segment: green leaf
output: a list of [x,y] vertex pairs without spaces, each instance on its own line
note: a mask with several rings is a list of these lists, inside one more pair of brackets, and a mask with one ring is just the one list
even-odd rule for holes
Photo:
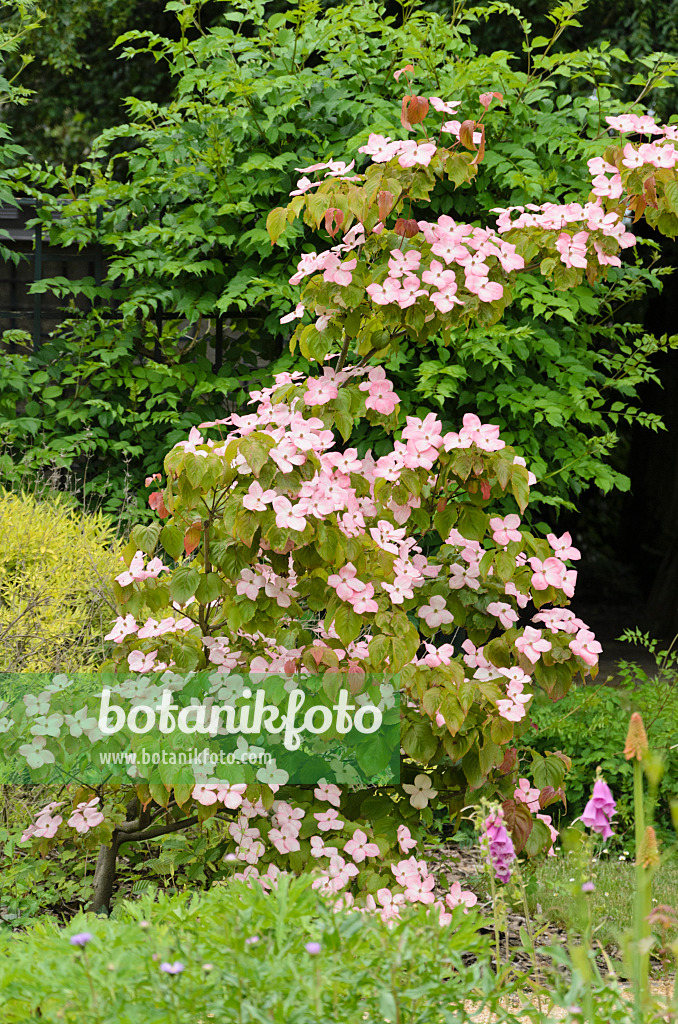
[[156,547],[161,529],[160,524],[152,524],[148,526],[135,526],[131,533],[131,538],[136,547],[148,555],[152,555]]
[[161,530],[159,536],[160,543],[166,552],[175,560],[179,558],[184,553],[183,534],[181,529],[175,525],[171,524],[166,524]]
[[171,599],[181,605],[186,604],[190,598],[194,596],[201,580],[201,575],[196,567],[180,566],[174,573],[169,584],[169,592]]
[[272,245],[275,245],[287,226],[287,210],[282,207],[277,207],[270,211],[266,220],[266,228],[271,239]]
[[200,582],[195,592],[195,597],[200,604],[205,605],[215,601],[221,596],[221,581],[219,575],[214,572],[210,572],[201,576]]
[[350,605],[344,602],[340,606],[335,614],[333,622],[338,635],[343,644],[347,645],[357,638],[360,633],[362,626],[362,617],[356,613]]
[[421,764],[427,764],[434,756],[438,748],[438,740],[432,733],[430,721],[423,720],[412,723],[408,722],[403,731],[401,740],[402,746],[407,756]]
[[464,503],[461,509],[458,524],[458,528],[462,536],[470,540],[482,541],[486,533],[489,520],[489,516],[479,508]]

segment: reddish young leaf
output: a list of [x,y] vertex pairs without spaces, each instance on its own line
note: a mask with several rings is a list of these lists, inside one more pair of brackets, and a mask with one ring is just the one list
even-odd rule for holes
[[165,506],[163,493],[160,491],[150,493],[148,501],[150,508],[157,512],[160,518],[165,518],[169,516],[169,512]]
[[386,189],[378,193],[378,209],[379,217],[382,222],[385,222],[387,216],[393,208],[394,202],[394,197],[392,193]]
[[476,123],[474,120],[465,120],[461,125],[459,132],[459,140],[466,149],[474,151],[477,149],[473,139]]
[[334,237],[344,221],[344,214],[340,209],[331,207],[326,210],[324,217],[324,221],[326,229],[332,238]]
[[405,95],[403,98],[401,112],[401,122],[404,128],[408,130],[415,124],[422,122],[428,113],[429,103],[427,98],[413,95]]
[[523,803],[517,803],[513,800],[506,800],[502,805],[505,822],[511,834],[515,850],[518,855],[522,851],[533,827],[533,819],[527,806]]
[[202,534],[202,523],[197,523],[188,528],[184,536],[184,549],[187,556],[189,555],[199,546]]
[[419,227],[417,221],[413,219],[409,219],[397,218],[394,228],[395,233],[408,238],[414,237],[419,231]]

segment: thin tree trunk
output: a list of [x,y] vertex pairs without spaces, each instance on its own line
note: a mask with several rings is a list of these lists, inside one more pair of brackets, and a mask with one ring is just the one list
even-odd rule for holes
[[94,891],[90,910],[96,913],[110,912],[110,906],[116,874],[116,865],[119,842],[118,836],[114,834],[109,845],[100,845],[93,881]]

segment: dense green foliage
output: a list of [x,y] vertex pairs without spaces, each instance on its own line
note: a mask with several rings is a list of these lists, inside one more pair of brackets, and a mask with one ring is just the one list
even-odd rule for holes
[[[94,301],[91,313],[71,312],[50,345],[37,354],[1,357],[0,410],[8,445],[1,470],[15,480],[24,472],[57,465],[81,475],[86,462],[90,492],[112,510],[144,494],[140,485],[161,438],[171,441],[187,427],[243,401],[255,367],[280,355],[289,331],[278,322],[293,300],[291,253],[309,245],[301,225],[286,233],[284,246],[271,249],[264,227],[266,213],[294,187],[298,168],[313,160],[354,155],[370,131],[397,132],[393,100],[402,94],[392,70],[408,60],[418,62],[417,89],[460,100],[475,113],[479,91],[502,90],[507,101],[487,122],[487,155],[474,184],[452,194],[441,184],[432,197],[437,213],[490,224],[494,206],[580,197],[603,124],[601,110],[617,110],[613,70],[626,56],[604,42],[572,55],[558,49],[575,17],[561,13],[552,54],[541,40],[532,38],[530,71],[520,71],[508,50],[486,57],[468,37],[485,19],[460,8],[447,18],[408,2],[401,25],[376,3],[345,2],[325,10],[311,3],[268,17],[260,0],[243,0],[222,13],[223,23],[203,33],[196,24],[202,4],[194,0],[178,7],[179,40],[133,30],[120,41],[132,61],[150,55],[169,70],[176,92],[168,105],[130,98],[128,123],[104,132],[93,142],[89,161],[72,171],[24,166],[13,186],[43,203],[41,217],[55,245],[102,245],[108,261],[105,281],[42,281],[39,290]],[[423,351],[400,350],[388,370],[409,398],[402,411],[450,409],[450,421],[471,410],[490,421],[536,465],[543,501],[562,505],[593,483],[602,489],[628,488],[628,479],[606,457],[619,427],[632,420],[658,429],[658,419],[639,410],[637,384],[657,377],[652,355],[672,342],[647,336],[629,314],[629,303],[661,285],[663,269],[637,260],[611,272],[609,281],[556,294],[535,274],[522,274],[518,302],[500,325],[456,334],[447,349],[434,337]],[[213,378],[215,316],[226,320],[224,364]],[[179,321],[158,320],[161,310]],[[499,22],[511,17],[502,5]]]
[[[0,934],[0,994],[5,1024],[23,1024],[30,1017],[54,1024],[164,1023],[199,1024],[211,1019],[306,1024],[310,1022],[406,1021],[410,1024],[469,1024],[487,1010],[494,1020],[517,1024],[526,1010],[534,1022],[547,1022],[549,1001],[566,1008],[561,1020],[580,1021],[584,971],[578,972],[570,985],[545,961],[542,968],[549,972],[550,995],[539,1005],[528,975],[508,963],[493,970],[489,936],[480,914],[457,908],[449,925],[442,928],[424,907],[417,912],[406,909],[400,920],[387,925],[376,915],[335,913],[312,892],[309,878],[290,881],[283,877],[270,895],[242,885],[216,889],[206,895],[156,896],[152,891],[133,903],[121,904],[111,920],[79,915],[64,930],[49,922],[36,924],[23,934]],[[630,1024],[634,1014],[614,982],[590,977],[586,986],[598,1012],[589,1022]],[[564,948],[553,950],[554,962],[568,963]],[[506,1007],[512,995],[517,996],[513,1010]]]
[[572,759],[572,767],[567,776],[568,811],[560,816],[572,821],[582,812],[589,795],[591,779],[599,766],[618,800],[620,843],[633,849],[633,765],[622,757],[627,732],[629,713],[637,710],[642,716],[652,748],[663,759],[664,769],[658,792],[657,823],[663,835],[672,836],[671,804],[678,799],[678,680],[674,658],[670,656],[653,674],[630,661],[621,662],[618,667],[614,685],[594,684],[575,686],[563,700],[555,704],[538,700],[530,714],[538,731],[533,745],[542,752],[558,747],[566,750]]

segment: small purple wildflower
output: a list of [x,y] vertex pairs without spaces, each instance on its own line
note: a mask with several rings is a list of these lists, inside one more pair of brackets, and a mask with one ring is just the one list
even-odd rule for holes
[[255,935],[246,938],[245,941],[245,945],[250,945],[255,944],[259,942],[259,936]]
[[316,955],[320,953],[322,948],[320,942],[310,942],[305,944],[305,950],[311,955]]
[[581,891],[586,893],[595,891],[595,884],[591,881],[587,881],[582,884]]
[[483,829],[480,844],[486,855],[488,864],[494,869],[496,879],[503,883],[507,883],[511,877],[510,866],[516,856],[512,841],[506,829],[501,810],[490,813],[483,823]]
[[601,835],[605,841],[615,834],[610,826],[610,822],[615,813],[616,804],[608,785],[601,779],[597,779],[594,785],[592,795],[585,808],[580,820],[595,832]]
[[75,935],[70,938],[70,945],[78,947],[84,947],[93,939],[93,935],[88,932],[83,932]]
[[160,966],[160,970],[165,973],[172,975],[180,974],[185,968],[183,964],[179,961],[175,961],[174,963],[162,962]]

